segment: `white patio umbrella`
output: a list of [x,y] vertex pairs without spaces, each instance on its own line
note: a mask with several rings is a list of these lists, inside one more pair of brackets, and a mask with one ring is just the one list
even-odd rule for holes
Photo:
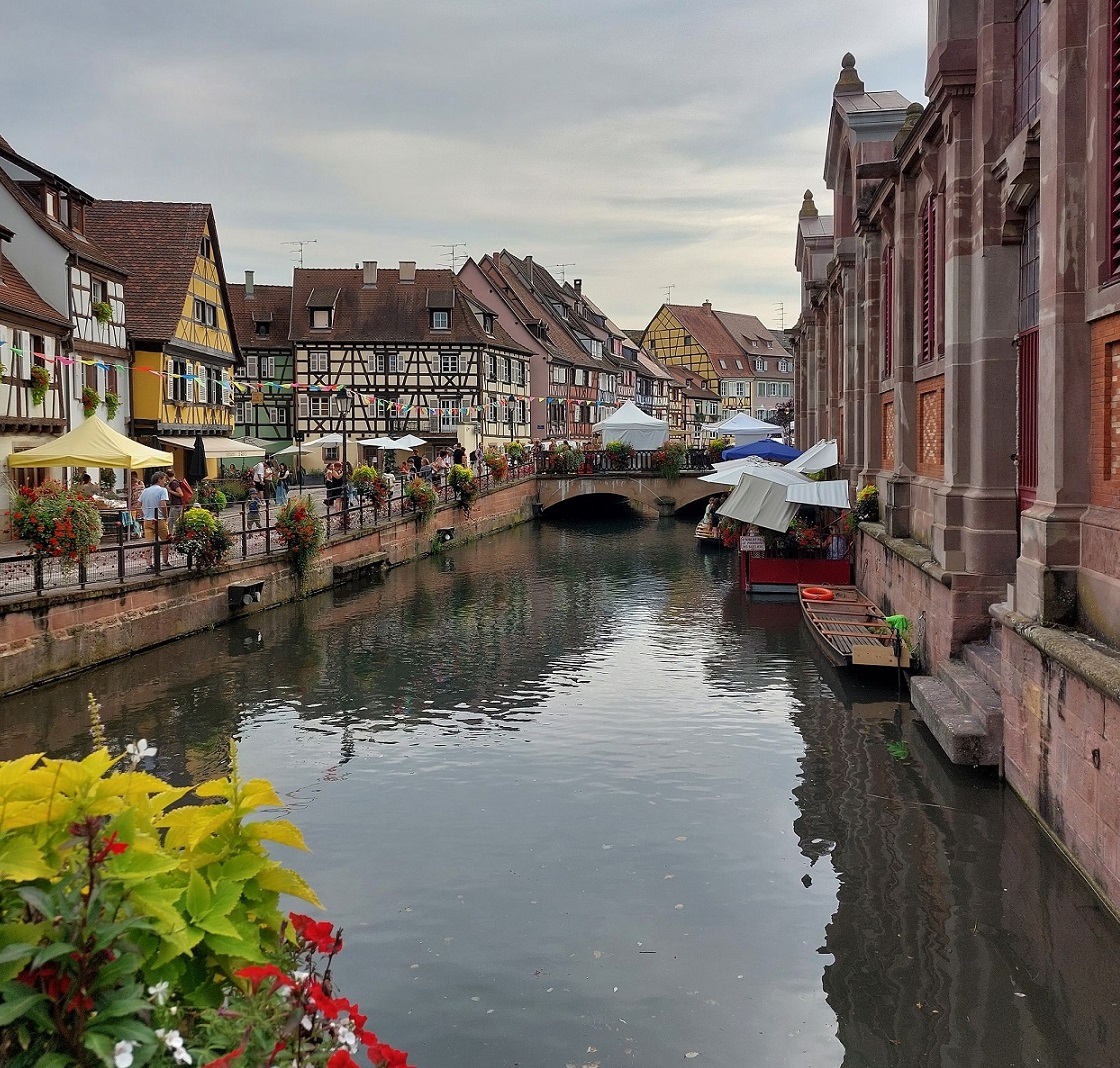
[[383,436],[367,439],[359,439],[357,444],[364,447],[373,447],[387,449],[394,449],[402,447],[392,437]]
[[278,450],[272,455],[292,455],[297,454],[307,455],[310,451],[306,443],[302,445],[298,444],[293,444],[283,449]]
[[786,465],[788,469],[808,474],[815,473],[836,465],[838,461],[838,447],[835,439],[829,440],[822,439],[795,459]]
[[343,436],[339,433],[331,433],[321,437],[303,442],[304,449],[311,449],[335,446],[340,446],[343,442]]
[[427,444],[425,440],[411,434],[408,434],[395,441],[394,447],[401,449],[413,449],[421,445]]

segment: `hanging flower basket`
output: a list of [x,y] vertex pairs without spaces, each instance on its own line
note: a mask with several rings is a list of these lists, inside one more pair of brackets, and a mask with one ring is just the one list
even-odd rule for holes
[[282,506],[276,515],[276,529],[291,556],[294,569],[301,576],[308,572],[314,559],[321,550],[325,540],[325,528],[322,520],[317,513],[313,501],[309,498],[297,498]]
[[507,457],[491,448],[486,450],[483,457],[484,462],[488,468],[492,477],[497,481],[501,481],[505,478],[508,471],[508,462]]
[[111,392],[107,392],[103,400],[107,416],[110,421],[116,417],[120,404],[120,399],[117,393]]
[[84,415],[88,418],[92,417],[101,403],[102,399],[95,389],[86,385],[82,392],[81,401],[83,409]]
[[94,303],[91,310],[93,315],[99,323],[104,324],[111,322],[113,316],[112,307],[108,302],[102,301],[103,302]]
[[196,506],[185,510],[176,524],[171,540],[172,547],[179,553],[187,556],[189,567],[199,571],[211,571],[217,569],[224,561],[233,544],[229,530],[205,507]]
[[37,364],[31,368],[31,394],[33,403],[37,406],[43,405],[51,383],[51,374],[44,366]]
[[38,558],[57,558],[65,570],[77,564],[85,564],[100,542],[103,531],[98,511],[90,501],[55,480],[47,480],[35,489],[20,489],[11,512],[11,526],[16,537],[27,542],[32,555]]
[[449,474],[449,484],[456,493],[459,505],[469,517],[472,506],[478,495],[478,486],[471,468],[464,465],[452,465]]
[[405,495],[422,524],[426,523],[434,513],[438,504],[438,495],[431,483],[418,476],[412,479],[405,488]]

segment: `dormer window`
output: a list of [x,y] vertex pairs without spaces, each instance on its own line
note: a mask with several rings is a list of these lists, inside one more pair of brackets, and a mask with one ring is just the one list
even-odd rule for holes
[[450,326],[451,314],[450,310],[436,309],[430,310],[430,328],[434,331],[445,331],[450,330]]
[[333,322],[333,308],[310,308],[310,328],[320,330],[328,330],[332,328]]
[[269,337],[271,324],[268,322],[256,322],[255,326],[256,328],[256,335],[262,337]]
[[44,189],[44,209],[49,218],[54,219],[58,219],[58,196],[56,191],[51,189]]
[[482,317],[482,324],[484,332],[489,336],[493,336],[495,320],[494,315],[484,313]]
[[754,364],[755,370],[761,372],[765,372],[767,368],[767,361],[763,359],[756,359]]

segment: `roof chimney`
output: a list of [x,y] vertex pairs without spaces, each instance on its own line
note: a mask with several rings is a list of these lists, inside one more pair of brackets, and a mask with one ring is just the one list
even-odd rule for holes
[[363,261],[363,288],[374,288],[377,284],[377,261]]
[[399,261],[399,281],[403,284],[414,284],[416,275],[416,261]]
[[254,293],[254,270],[245,270],[245,300],[253,299]]
[[577,295],[581,295],[582,291],[582,279],[578,278],[573,280],[574,289]]
[[527,275],[527,283],[531,291],[533,288],[533,260],[532,256],[526,256],[524,259]]
[[712,308],[712,304],[710,301],[711,300],[703,302],[702,307],[703,310],[711,314]]

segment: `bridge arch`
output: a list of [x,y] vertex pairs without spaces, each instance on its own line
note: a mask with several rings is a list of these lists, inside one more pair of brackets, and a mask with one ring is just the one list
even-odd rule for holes
[[658,476],[628,475],[621,472],[567,477],[555,477],[543,476],[538,478],[538,499],[541,509],[545,512],[567,501],[593,495],[605,495],[626,500],[638,511],[648,516],[670,515],[699,500],[720,492],[720,487],[701,481],[694,475],[684,475],[671,481]]

